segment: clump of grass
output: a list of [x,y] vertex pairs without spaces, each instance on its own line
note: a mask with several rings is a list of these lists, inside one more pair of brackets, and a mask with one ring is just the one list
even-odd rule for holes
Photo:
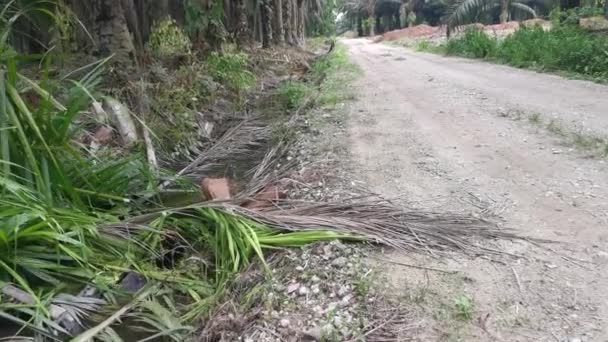
[[149,88],[152,114],[146,116],[147,125],[152,131],[162,133],[156,135],[157,148],[162,158],[180,159],[187,158],[192,150],[199,148],[201,143],[197,113],[200,108],[213,94],[216,86],[207,71],[204,64],[195,62],[191,64],[183,65],[175,72],[170,72],[159,64],[155,64],[152,75],[156,78]]
[[463,295],[459,297],[455,300],[455,317],[464,321],[469,321],[472,319],[474,311],[474,305],[472,301],[469,297]]
[[499,44],[496,38],[491,37],[481,30],[474,28],[470,28],[465,31],[463,36],[459,38],[449,40],[445,46],[445,53],[452,55],[458,55],[475,58],[487,58],[495,55]]
[[601,151],[603,156],[605,157],[608,156],[608,142],[605,142],[603,146]]
[[164,57],[176,55],[183,55],[190,54],[191,50],[192,44],[188,36],[179,26],[176,21],[170,18],[167,18],[155,23],[152,28],[147,48],[157,57]]
[[434,43],[428,40],[421,40],[416,43],[415,47],[417,51],[429,52],[436,53],[445,53],[445,46],[443,45]]
[[597,140],[593,137],[585,134],[581,132],[577,132],[573,134],[573,144],[577,147],[583,149],[587,149],[593,147],[597,145]]
[[312,73],[314,77],[323,79],[320,88],[317,103],[322,106],[334,106],[339,103],[353,98],[353,93],[347,89],[347,85],[353,81],[362,71],[357,66],[349,61],[347,51],[344,46],[337,44],[332,53],[313,64],[312,69]]
[[279,94],[280,100],[282,104],[285,108],[293,110],[299,108],[307,97],[310,96],[313,91],[310,85],[304,82],[298,81],[289,81],[282,84],[279,89]]
[[555,119],[551,119],[549,123],[548,123],[546,127],[549,132],[557,136],[564,137],[566,134],[564,129],[560,123],[556,120]]
[[212,52],[208,57],[206,61],[209,72],[215,80],[225,85],[240,96],[246,90],[255,85],[256,79],[254,74],[249,69],[249,58],[247,54],[240,52],[228,52],[224,53]]
[[542,119],[540,113],[533,113],[528,116],[528,121],[533,124],[537,125],[541,123],[542,121]]

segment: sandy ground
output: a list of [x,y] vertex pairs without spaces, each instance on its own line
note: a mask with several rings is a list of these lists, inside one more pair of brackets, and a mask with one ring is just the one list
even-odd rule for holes
[[[388,257],[403,262],[460,271],[454,275],[397,266],[389,266],[386,273],[412,303],[420,329],[413,335],[419,341],[608,341],[608,163],[569,146],[537,124],[505,117],[508,112],[538,113],[543,120],[553,119],[572,129],[608,135],[608,87],[591,83],[476,61],[421,53],[362,40],[345,40],[352,60],[363,69],[364,75],[356,83],[357,100],[351,106],[349,130],[351,152],[358,174],[372,190],[388,197],[403,195],[413,206],[499,215],[504,225],[523,235],[556,241],[538,246],[524,242],[501,242],[500,247],[516,256],[505,256],[498,258],[453,256],[446,258],[418,255],[401,255],[394,253]],[[452,313],[457,299],[464,296],[473,299],[473,318],[459,321]]]

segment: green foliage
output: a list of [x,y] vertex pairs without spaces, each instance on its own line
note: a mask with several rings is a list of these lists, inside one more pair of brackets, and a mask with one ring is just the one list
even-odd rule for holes
[[463,37],[452,39],[444,46],[444,51],[448,54],[479,58],[489,58],[518,67],[531,67],[551,71],[563,71],[603,79],[608,78],[608,38],[603,36],[590,34],[576,26],[566,25],[560,25],[547,32],[540,27],[529,28],[523,27],[501,41],[495,39],[480,31],[467,31]]
[[[488,23],[496,23],[498,20],[503,0],[459,0],[454,2],[445,17],[444,21],[450,31],[464,25],[477,22]],[[520,20],[537,17],[539,10],[546,14],[555,4],[542,0],[505,0],[507,14],[512,18]]]
[[338,10],[338,4],[334,1],[318,1],[319,7],[314,15],[307,16],[307,22],[306,29],[308,37],[329,36],[336,35],[336,21]]
[[371,34],[372,31],[375,25],[375,19],[372,17],[368,17],[370,18],[367,18],[362,21],[362,25],[363,31],[367,34]]
[[223,21],[225,15],[224,4],[224,0],[212,0],[208,1],[192,0],[184,0],[183,4],[185,17],[185,27],[186,31],[195,42],[199,41],[204,37],[218,41],[224,40],[226,34]]
[[520,67],[539,67],[546,70],[555,71],[565,71],[600,78],[608,78],[608,38],[590,34],[575,26],[559,26],[549,31],[544,31],[541,27],[531,28],[524,28],[507,37],[502,43],[497,57],[504,62]]
[[470,298],[466,296],[461,296],[455,300],[455,313],[456,317],[462,320],[466,321],[470,321],[473,316],[474,305]]
[[298,81],[289,81],[282,84],[279,89],[279,95],[282,103],[285,108],[290,109],[296,109],[300,106],[307,96],[311,94],[312,90],[306,83]]
[[190,155],[190,151],[195,150],[200,147],[201,142],[197,114],[201,107],[213,94],[217,85],[208,74],[206,67],[203,63],[197,62],[187,65],[182,65],[176,72],[169,72],[158,64],[154,65],[154,77],[157,78],[152,89],[152,115],[146,117],[146,122],[152,131],[162,133],[157,135],[159,150],[161,157],[181,160]]
[[581,18],[586,18],[596,16],[603,16],[604,14],[603,9],[599,7],[589,6],[584,6],[565,10],[561,10],[559,7],[550,12],[550,18],[554,25],[578,25]]
[[244,91],[255,85],[255,76],[252,72],[248,70],[249,66],[249,58],[247,54],[240,52],[232,52],[224,53],[212,52],[206,60],[210,74],[216,80],[224,84],[239,95]]
[[459,55],[476,58],[484,58],[493,56],[496,52],[498,43],[496,39],[491,37],[482,31],[474,28],[466,29],[466,31],[463,36],[457,39],[452,39],[448,41],[445,47],[445,50],[447,54]]
[[345,89],[345,85],[352,81],[360,71],[357,66],[349,61],[347,48],[340,44],[336,44],[334,50],[328,55],[320,59],[313,64],[311,73],[315,79],[323,79],[320,88],[317,102],[322,105],[334,105],[352,96],[352,93]]
[[416,43],[416,50],[426,52],[441,53],[445,53],[445,46],[442,46],[427,40],[423,40]]
[[190,54],[192,46],[191,42],[189,38],[178,25],[174,19],[167,18],[154,24],[152,28],[148,44],[148,47],[155,56],[162,57],[166,57],[176,55],[181,55]]

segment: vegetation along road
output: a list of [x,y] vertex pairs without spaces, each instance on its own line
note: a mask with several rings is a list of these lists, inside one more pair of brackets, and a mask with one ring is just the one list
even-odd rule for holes
[[[604,135],[608,136],[608,86],[475,61],[414,52],[358,39],[344,41],[350,50],[351,59],[365,71],[357,83],[357,101],[352,104],[349,132],[353,158],[363,178],[372,190],[389,197],[403,195],[412,204],[427,208],[445,208],[501,218],[503,226],[534,239],[548,240],[552,243],[502,242],[497,247],[508,251],[509,255],[471,258],[454,255],[448,259],[395,254],[391,257],[405,263],[414,263],[458,271],[455,275],[396,267],[389,275],[404,290],[428,295],[419,314],[430,340],[440,336],[453,337],[457,340],[552,341],[606,341],[608,337],[608,188],[608,172],[604,157],[608,149]],[[446,321],[442,316],[440,302],[452,304],[461,297],[469,298],[472,317],[468,324]]]

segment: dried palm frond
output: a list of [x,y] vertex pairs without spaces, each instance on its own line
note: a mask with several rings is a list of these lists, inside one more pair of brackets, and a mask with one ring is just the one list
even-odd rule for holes
[[172,180],[167,180],[161,184],[160,189],[164,189],[180,177],[187,177],[192,179],[196,179],[205,175],[215,167],[229,164],[239,159],[250,154],[252,150],[259,149],[262,145],[270,136],[271,130],[259,121],[250,119],[251,120],[244,120],[226,131],[217,141],[196,153],[197,157],[189,160],[187,164],[178,172]]
[[278,231],[288,231],[295,232],[324,230],[331,231],[408,251],[442,251],[453,250],[468,253],[501,253],[495,250],[484,247],[479,243],[483,240],[506,239],[519,239],[517,235],[501,229],[493,222],[463,214],[428,212],[415,209],[403,209],[391,204],[387,200],[367,199],[358,199],[351,202],[347,201],[323,203],[294,202],[288,201],[280,203],[263,211],[254,211],[226,204],[221,204],[227,212],[237,213]]
[[[281,158],[285,155],[289,146],[288,142],[282,141],[276,145],[267,152],[262,160],[258,165],[247,172],[246,175],[249,179],[243,190],[235,196],[235,202],[239,202],[239,204],[252,198],[258,193],[262,191],[269,186],[278,182],[286,176],[293,168],[296,160],[282,164],[280,162]],[[279,167],[274,167],[279,165]]]

